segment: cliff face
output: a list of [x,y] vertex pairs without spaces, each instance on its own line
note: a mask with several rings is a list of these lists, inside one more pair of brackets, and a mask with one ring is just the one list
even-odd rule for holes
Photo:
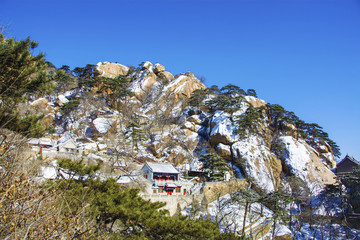
[[[246,182],[246,188],[250,187],[259,193],[271,193],[275,191],[291,188],[290,179],[295,177],[302,182],[307,189],[313,193],[317,193],[327,184],[333,183],[335,175],[329,170],[336,165],[331,147],[324,141],[312,142],[311,147],[306,139],[302,139],[292,124],[285,122],[286,130],[275,133],[271,125],[272,120],[261,110],[262,119],[256,123],[256,131],[239,132],[239,120],[247,114],[248,110],[267,108],[266,102],[253,96],[245,95],[233,110],[224,110],[190,107],[189,102],[195,90],[205,90],[206,86],[190,72],[174,75],[166,71],[164,65],[146,62],[135,71],[121,64],[104,62],[97,65],[97,70],[101,76],[109,78],[125,75],[130,80],[128,89],[132,92],[131,96],[113,102],[112,109],[106,99],[108,92],[98,92],[83,88],[76,89],[43,99],[38,99],[29,105],[35,111],[43,112],[46,116],[43,121],[48,126],[55,125],[56,134],[51,137],[62,143],[70,139],[76,140],[82,152],[81,158],[89,159],[88,162],[101,161],[113,168],[114,156],[121,161],[128,162],[128,171],[136,169],[137,163],[146,161],[171,162],[181,171],[192,170],[199,170],[203,167],[199,160],[202,154],[215,152],[226,160],[230,168],[227,174],[229,180]],[[76,110],[66,115],[62,115],[60,107],[75,99],[80,103]],[[215,94],[206,93],[204,101],[216,99]],[[220,191],[225,200],[230,196],[223,196],[230,191]],[[217,182],[225,188],[232,184]],[[210,190],[206,190],[204,195],[208,195]]]
[[[265,101],[251,96],[246,96],[245,101],[235,113],[230,114],[223,111],[217,111],[212,114],[187,106],[189,99],[194,90],[207,88],[191,73],[180,74],[175,77],[170,73],[166,72],[164,65],[145,62],[140,72],[135,73],[130,89],[135,94],[131,101],[137,104],[139,112],[149,119],[160,121],[159,116],[164,119],[172,119],[173,125],[168,125],[162,129],[157,128],[151,133],[153,138],[149,140],[149,151],[144,153],[150,158],[157,161],[170,161],[183,168],[194,166],[200,167],[198,160],[198,153],[203,153],[212,148],[240,171],[242,175],[250,181],[255,189],[268,193],[277,190],[286,183],[286,176],[296,176],[303,180],[309,188],[318,191],[326,184],[334,182],[334,175],[329,169],[333,167],[335,163],[330,146],[325,143],[319,143],[316,148],[312,147],[304,140],[294,138],[293,134],[279,136],[278,141],[282,152],[275,155],[271,150],[270,141],[274,138],[269,133],[269,122],[265,119],[261,124],[261,134],[250,134],[242,137],[236,132],[238,125],[234,119],[244,114],[250,105],[256,108],[267,105]],[[104,76],[110,76],[120,68],[126,68],[108,64],[98,66]],[[231,173],[234,177],[237,174],[235,170]]]
[[[55,98],[59,107],[44,99],[40,99],[32,103],[30,107],[43,111],[46,116],[46,125],[49,126],[54,119],[60,119],[61,115],[59,110],[60,106],[72,99],[81,99],[80,106],[76,114],[63,118],[63,122],[67,120],[66,124],[57,124],[56,130],[62,135],[70,131],[78,137],[92,137],[98,146],[91,152],[96,152],[101,144],[102,149],[119,147],[122,143],[126,152],[130,150],[132,156],[155,161],[168,161],[172,162],[181,169],[191,169],[195,170],[201,168],[199,161],[199,156],[210,151],[214,151],[228,161],[231,166],[230,177],[235,178],[240,176],[246,178],[257,191],[269,193],[277,190],[287,184],[287,177],[294,176],[305,182],[308,188],[317,191],[326,184],[334,182],[334,175],[329,169],[335,165],[334,157],[330,147],[325,141],[310,145],[291,131],[284,132],[275,137],[270,130],[270,120],[265,118],[258,124],[257,131],[243,135],[238,134],[239,123],[235,121],[245,114],[249,107],[259,108],[266,105],[265,101],[247,95],[235,111],[230,113],[218,110],[213,112],[205,111],[189,106],[189,100],[195,90],[206,89],[205,85],[190,72],[174,76],[165,70],[164,65],[146,62],[141,66],[140,70],[129,73],[129,68],[120,64],[106,62],[97,64],[97,70],[103,76],[112,78],[117,76],[127,74],[131,80],[129,90],[133,91],[133,96],[126,99],[118,110],[108,109],[104,100],[89,99],[81,89],[77,89],[61,94]],[[130,141],[135,139],[131,134],[134,129],[129,129],[128,123],[132,121],[138,122],[144,136],[135,143]],[[101,111],[112,113],[94,117],[93,113]],[[272,144],[276,139],[278,151],[273,150]],[[85,145],[85,149],[94,149]]]

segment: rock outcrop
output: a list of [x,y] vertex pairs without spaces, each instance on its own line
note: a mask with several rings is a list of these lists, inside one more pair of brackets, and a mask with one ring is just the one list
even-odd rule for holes
[[[307,182],[309,188],[318,189],[329,183],[333,183],[334,174],[328,169],[334,166],[334,158],[331,151],[331,147],[326,143],[320,143],[316,146],[311,146],[304,140],[296,140],[296,130],[294,125],[288,125],[289,132],[278,136],[279,147],[283,149],[282,153],[274,153],[270,147],[274,137],[269,129],[269,120],[265,118],[259,126],[261,133],[257,134],[249,134],[242,136],[237,131],[239,126],[236,120],[244,114],[250,105],[256,108],[265,106],[266,102],[253,96],[245,96],[244,101],[240,103],[236,112],[230,113],[218,110],[212,113],[202,111],[188,106],[188,102],[194,90],[207,88],[191,71],[174,77],[171,73],[167,72],[165,67],[159,63],[153,64],[147,61],[142,64],[139,71],[135,71],[128,76],[131,80],[129,89],[133,92],[134,96],[128,100],[126,107],[130,109],[136,109],[138,118],[145,124],[156,122],[151,131],[151,137],[146,144],[140,146],[143,157],[160,161],[169,161],[178,166],[198,161],[198,156],[211,149],[228,161],[240,174],[233,175],[242,175],[250,182],[252,187],[261,192],[269,193],[277,190],[286,183],[286,178],[280,176],[296,176]],[[127,74],[130,69],[120,64],[104,62],[97,65],[97,69],[103,77],[112,77]],[[107,134],[111,127],[115,129],[118,122],[111,118],[98,117],[91,120],[91,128],[99,134]],[[70,99],[62,95],[58,95],[58,105],[66,103]],[[34,105],[47,105],[46,100],[38,100]],[[119,124],[124,128],[125,124],[120,120]],[[173,125],[165,122],[171,120]]]
[[103,62],[99,62],[97,65],[96,69],[100,74],[101,77],[105,77],[114,78],[120,75],[125,75],[128,73],[129,69],[128,67],[118,63]]

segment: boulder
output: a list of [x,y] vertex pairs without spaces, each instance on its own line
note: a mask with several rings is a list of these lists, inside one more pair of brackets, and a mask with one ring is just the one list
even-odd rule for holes
[[157,75],[158,77],[169,82],[170,80],[171,82],[174,78],[174,77],[170,72],[164,71],[163,72],[159,72]]
[[97,131],[103,134],[107,133],[110,128],[111,128],[113,124],[116,120],[111,118],[97,118],[93,120],[93,123]]
[[131,82],[130,89],[134,94],[136,98],[137,99],[141,101],[141,100],[145,98],[151,89],[153,85],[157,82],[156,75],[152,72],[148,72],[144,71],[140,73],[140,75],[135,81]]
[[211,120],[210,127],[211,125],[210,138],[210,142],[212,146],[216,146],[220,143],[222,143],[226,145],[230,145],[236,141],[239,137],[236,133],[237,125],[231,121],[228,114],[221,111],[217,111],[214,115]]
[[142,70],[146,70],[153,71],[153,64],[151,62],[147,61],[145,62],[144,62],[142,66]]
[[100,74],[100,76],[105,77],[114,78],[120,75],[125,75],[128,73],[129,69],[128,67],[118,63],[102,62],[104,63],[100,62],[97,65],[96,69]]
[[64,104],[69,102],[69,101],[64,95],[60,95],[57,97],[57,101],[56,101],[59,106],[65,105]]
[[195,130],[195,124],[191,122],[187,121],[186,120],[182,126],[182,129],[186,129],[190,130],[194,132]]
[[47,127],[48,127],[53,123],[54,119],[55,119],[54,114],[49,114],[45,115],[41,120],[41,123],[45,125]]
[[216,148],[216,150],[217,154],[227,160],[231,160],[231,147],[227,145],[220,143],[219,143]]
[[185,75],[178,75],[177,78],[161,89],[161,91],[156,99],[154,99],[154,104],[155,108],[147,110],[146,114],[153,114],[153,111],[157,109],[166,109],[164,114],[166,118],[170,115],[175,115],[180,114],[187,104],[188,99],[191,97],[193,91],[197,89],[203,89],[207,87],[196,78],[191,78]]
[[253,107],[257,108],[258,107],[265,106],[266,104],[267,103],[263,100],[256,98],[252,96],[245,96],[246,101],[250,103]]
[[202,122],[199,116],[197,115],[194,115],[190,116],[187,120],[187,121],[192,122],[195,124],[200,125]]
[[153,155],[157,158],[160,158],[162,154],[163,145],[162,143],[158,141],[155,141],[150,144],[149,149]]
[[245,174],[245,177],[252,183],[256,190],[260,192],[270,193],[276,190],[276,186],[278,186],[281,180],[280,177],[282,169],[281,161],[275,158],[268,147],[266,147],[264,141],[260,136],[250,135],[234,143],[231,148],[237,166],[241,166],[241,167]]
[[305,140],[298,140],[290,136],[283,136],[279,138],[284,149],[285,149],[285,153],[283,157],[283,164],[286,165],[292,175],[296,176],[303,180],[312,191],[317,192],[321,190],[326,184],[335,184],[335,174],[324,164],[319,156],[314,151],[312,147],[307,144]]
[[30,106],[34,108],[45,109],[47,106],[48,105],[48,101],[44,98],[40,98],[30,103]]
[[161,73],[165,71],[165,67],[162,65],[158,63],[156,63],[153,70],[155,74],[157,74]]

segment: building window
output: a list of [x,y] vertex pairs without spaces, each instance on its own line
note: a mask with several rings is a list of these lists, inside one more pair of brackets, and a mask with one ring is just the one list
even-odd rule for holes
[[153,193],[156,194],[157,193],[156,189],[153,189]]
[[181,188],[179,187],[176,188],[176,193],[180,193],[181,192]]
[[158,191],[159,193],[163,193],[163,188],[159,188]]

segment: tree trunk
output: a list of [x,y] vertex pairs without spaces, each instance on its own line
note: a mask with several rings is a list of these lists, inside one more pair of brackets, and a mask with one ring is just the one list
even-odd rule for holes
[[245,210],[243,222],[242,237],[246,236],[245,235],[245,232],[246,220],[248,209],[248,201],[246,201],[245,208]]

